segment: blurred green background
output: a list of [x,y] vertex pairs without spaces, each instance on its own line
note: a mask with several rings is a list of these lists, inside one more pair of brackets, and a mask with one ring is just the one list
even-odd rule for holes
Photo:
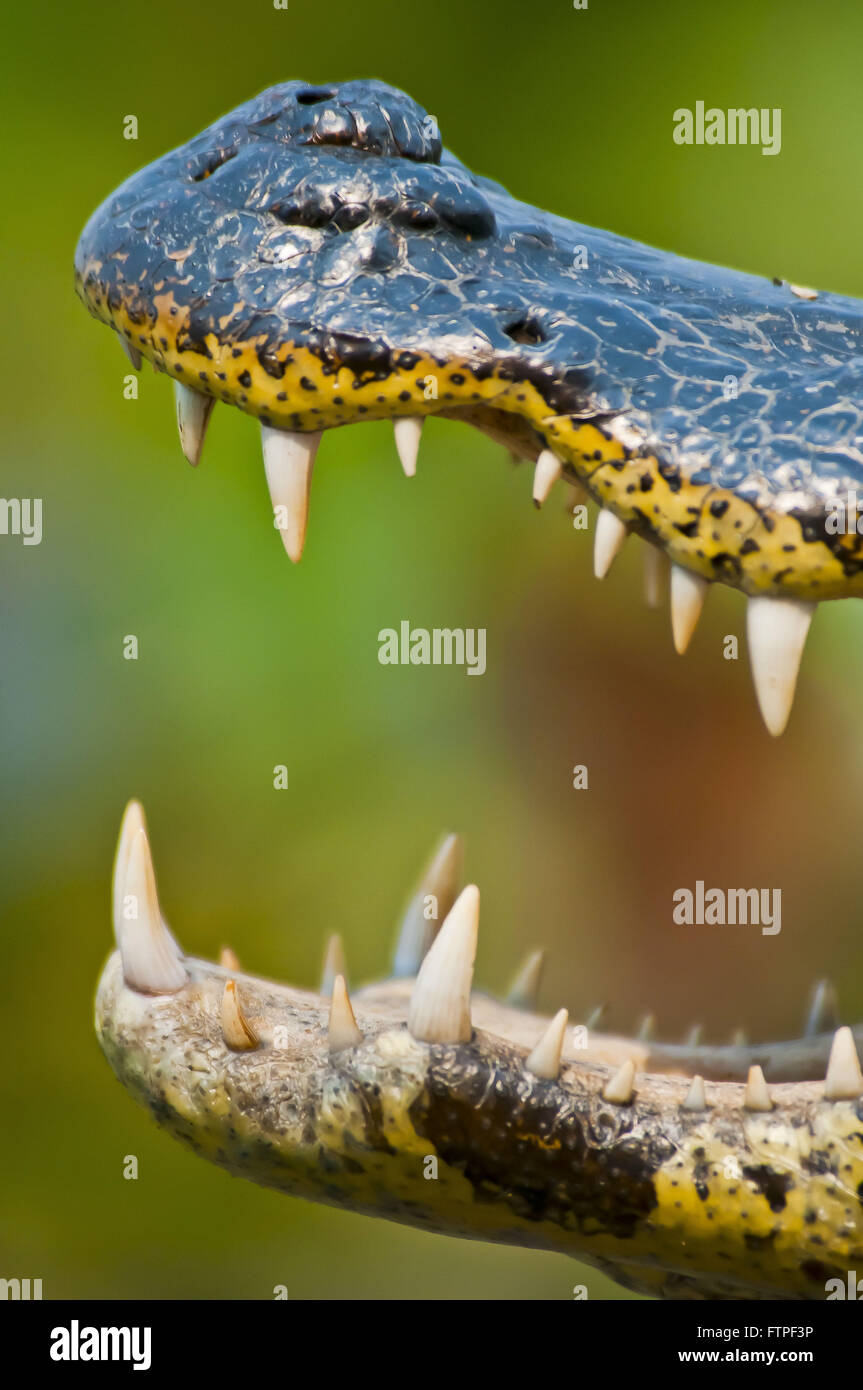
[[[556,498],[538,515],[530,504],[530,473],[467,427],[431,421],[414,482],[403,479],[386,423],[328,435],[319,453],[306,558],[292,569],[272,528],[256,425],[238,412],[219,407],[197,472],[180,457],[168,380],[143,370],[138,402],[122,399],[126,364],[115,337],[89,319],[72,292],[72,250],[87,215],[124,177],[272,82],[376,76],[406,89],[438,117],[445,143],[470,165],[544,208],[697,257],[860,295],[863,13],[841,3],[628,4],[441,0],[434,4],[291,0],[288,9],[220,0],[129,7],[89,0],[80,7],[16,7],[5,16],[1,388],[4,398],[3,495],[45,499],[42,546],[0,536],[0,794],[5,1063],[0,1072],[0,1275],[42,1277],[46,1297],[268,1297],[279,1282],[295,1297],[564,1298],[585,1278],[593,1297],[622,1297],[609,1281],[560,1257],[451,1241],[289,1200],[224,1176],[164,1136],[114,1081],[91,1031],[92,990],[111,941],[108,876],[122,807],[133,793],[145,801],[166,914],[188,950],[209,956],[230,941],[249,970],[313,986],[326,933],[342,930],[354,982],[386,973],[397,913],[435,837],[446,827],[465,833],[468,871],[484,892],[478,982],[502,989],[522,955],[541,942],[552,952],[543,1004],[581,1012],[606,999],[621,1031],[650,1007],[670,1038],[699,1018],[716,1039],[742,1023],[759,1039],[795,1030],[812,977],[834,974],[848,1018],[863,1011],[863,949],[859,928],[863,644],[855,605],[829,604],[813,626],[789,733],[773,743],[758,718],[745,658],[723,661],[722,636],[743,631],[743,599],[715,590],[686,660],[673,654],[667,615],[642,609],[639,544],[630,544],[603,586],[591,578],[590,538],[572,531]],[[670,894],[695,882],[783,888],[783,933],[673,926]],[[405,617],[418,626],[486,626],[489,672],[380,667],[376,633]],[[712,105],[782,107],[782,153],[673,145],[672,110],[701,99]],[[590,791],[571,790],[572,764],[589,765]],[[272,789],[274,764],[289,765],[289,791]],[[139,1155],[140,1181],[121,1178],[127,1153]],[[138,635],[139,661],[122,660],[123,636]],[[121,138],[124,115],[139,117],[138,143]]]

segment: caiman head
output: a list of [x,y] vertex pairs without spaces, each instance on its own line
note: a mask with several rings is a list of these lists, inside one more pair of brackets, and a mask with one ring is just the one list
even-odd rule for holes
[[592,1022],[571,1025],[565,1008],[548,1020],[535,1012],[542,953],[530,957],[505,1004],[472,990],[480,895],[474,884],[461,888],[459,838],[444,838],[412,897],[400,929],[392,978],[348,995],[340,939],[328,943],[320,993],[297,990],[243,973],[231,949],[215,964],[186,957],[162,918],[143,813],[132,801],[123,821],[115,865],[114,916],[117,947],[104,968],[96,999],[96,1031],[117,1077],[165,1129],[228,1171],[284,1192],[447,1234],[566,1252],[598,1267],[633,1290],[671,1298],[826,1298],[830,1279],[844,1280],[863,1262],[863,1085],[856,1043],[862,1031],[838,1026],[829,986],[817,988],[803,1038],[751,1047],[740,1037],[727,1047],[656,1045],[646,1029],[633,1039],[600,1034]]
[[603,577],[630,531],[648,543],[648,587],[655,593],[668,557],[674,645],[685,651],[711,582],[725,583],[747,594],[750,655],[758,700],[770,732],[780,733],[787,723],[806,633],[817,601],[863,593],[863,542],[852,503],[863,477],[863,306],[860,302],[697,263],[559,218],[517,202],[499,185],[471,173],[441,146],[436,121],[405,95],[379,82],[359,81],[317,87],[294,81],[271,88],[129,179],[90,219],[75,254],[78,292],[92,313],[117,331],[135,366],[145,357],[174,379],[181,443],[190,462],[197,463],[213,403],[228,402],[259,419],[274,518],[292,560],[303,551],[313,464],[323,430],[364,420],[391,417],[405,472],[414,472],[423,419],[437,413],[477,426],[535,464],[533,498],[539,505],[560,476],[576,487],[573,502],[597,501],[595,569]]
[[[182,450],[197,464],[213,404],[221,400],[259,418],[274,520],[293,561],[304,548],[313,464],[323,430],[387,416],[406,474],[414,473],[423,419],[431,413],[464,420],[535,463],[532,497],[539,506],[560,478],[570,484],[574,519],[596,501],[595,570],[602,578],[630,531],[646,542],[648,588],[655,594],[669,561],[672,631],[678,651],[686,649],[711,582],[744,591],[755,689],[770,732],[786,727],[807,630],[817,601],[863,593],[863,544],[855,526],[836,524],[863,474],[861,304],[691,262],[524,206],[443,150],[435,121],[405,95],[374,81],[315,87],[295,81],[269,90],[128,180],[90,219],[76,252],[77,291],[93,314],[117,331],[135,367],[145,358],[174,380]],[[825,1297],[825,1282],[863,1263],[863,1089],[853,1030],[837,1026],[823,988],[799,1042],[713,1047],[611,1037],[533,1011],[538,958],[531,960],[510,1004],[471,992],[479,897],[473,885],[457,894],[456,842],[445,841],[406,916],[392,979],[349,996],[335,946],[319,995],[246,976],[229,953],[218,966],[185,957],[161,919],[143,817],[133,802],[122,831],[114,884],[117,945],[100,982],[95,1015],[101,1044],[119,1077],[170,1131],[230,1171],[298,1195],[448,1233],[572,1252],[641,1291],[673,1297]]]

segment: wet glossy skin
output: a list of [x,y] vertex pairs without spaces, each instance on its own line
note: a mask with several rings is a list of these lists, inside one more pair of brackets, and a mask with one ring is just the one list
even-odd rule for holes
[[318,89],[294,81],[269,90],[130,179],[97,211],[82,235],[76,255],[77,286],[87,306],[159,367],[187,385],[285,429],[310,431],[369,418],[458,412],[534,457],[548,445],[600,501],[683,566],[747,591],[819,599],[863,592],[863,537],[826,530],[827,502],[863,485],[863,305],[832,294],[802,299],[789,286],[687,260],[531,209],[442,150],[434,122],[410,98],[377,82],[351,82]]

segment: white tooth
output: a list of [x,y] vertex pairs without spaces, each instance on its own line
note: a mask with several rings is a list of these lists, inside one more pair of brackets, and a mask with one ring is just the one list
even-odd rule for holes
[[[115,925],[115,937],[119,948],[120,937],[116,924],[122,920],[123,897],[130,850],[137,831],[143,829],[148,835],[146,819],[140,801],[133,799],[126,806],[123,817],[115,855],[113,877],[113,921]],[[163,926],[179,959],[183,959],[182,949],[163,918]]]
[[738,1028],[732,1031],[730,1038],[730,1046],[742,1048],[748,1046],[748,1036],[745,1029]]
[[280,531],[286,551],[295,564],[303,554],[308,518],[310,489],[315,457],[321,438],[321,432],[303,433],[282,431],[262,424],[261,429],[264,465],[274,513],[274,522]]
[[525,1063],[526,1069],[539,1078],[553,1080],[557,1078],[560,1070],[562,1052],[568,1020],[568,1011],[562,1008],[549,1023],[536,1045],[529,1055]]
[[344,977],[347,972],[344,951],[340,934],[332,934],[328,941],[324,960],[320,990],[321,995],[326,998],[331,997],[335,978],[340,975]]
[[607,1005],[603,1003],[594,1008],[588,1016],[585,1025],[589,1031],[598,1029],[606,1014]]
[[395,978],[412,977],[416,975],[437,933],[439,926],[449,913],[459,890],[462,870],[463,848],[460,835],[450,834],[444,837],[436,849],[405,912],[399,931],[392,972]]
[[424,423],[424,417],[406,416],[395,418],[393,423],[396,448],[406,477],[415,477],[420,439]]
[[220,951],[219,960],[219,964],[222,968],[234,973],[238,973],[241,969],[238,957],[232,948],[228,946],[223,946]]
[[553,485],[562,476],[562,463],[550,449],[544,449],[540,454],[536,462],[533,483],[533,500],[538,508],[546,501]]
[[540,949],[530,954],[513,982],[506,1001],[511,1007],[527,1010],[534,1010],[536,1006],[541,978],[545,960],[545,951]]
[[761,1067],[756,1065],[749,1068],[743,1104],[746,1110],[761,1112],[769,1112],[773,1107],[768,1088]]
[[845,1026],[837,1030],[833,1039],[827,1070],[823,1098],[833,1100],[857,1098],[863,1090],[863,1078],[853,1034],[849,1027]]
[[835,987],[829,979],[820,979],[813,988],[809,1009],[804,1032],[804,1037],[812,1037],[824,1032],[835,1030],[839,1025],[838,1001]]
[[128,985],[140,991],[157,994],[174,992],[185,986],[187,973],[176,953],[175,944],[162,922],[147,835],[143,828],[138,828],[132,837],[119,897],[119,916],[115,916],[115,932],[122,958],[124,978]]
[[259,1045],[259,1038],[242,1011],[234,980],[229,980],[225,982],[221,1005],[221,1025],[224,1043],[232,1050],[241,1051],[253,1050]]
[[420,967],[412,992],[408,1015],[408,1029],[415,1039],[434,1043],[468,1042],[472,1036],[470,998],[478,931],[480,895],[476,885],[467,885],[457,899]]
[[122,333],[118,336],[123,349],[135,371],[140,370],[143,360],[142,355],[139,349],[128,341],[128,340]]
[[173,383],[175,397],[177,421],[181,447],[185,457],[191,465],[196,466],[200,458],[208,423],[215,403],[214,398],[195,391],[175,379]]
[[643,1042],[648,1042],[653,1039],[655,1032],[655,1016],[652,1014],[646,1014],[642,1020],[637,1035],[637,1040]]
[[643,575],[645,604],[653,610],[662,606],[668,576],[669,564],[666,554],[654,546],[646,542],[643,554]]
[[694,1075],[690,1087],[682,1104],[681,1108],[694,1111],[702,1111],[707,1108],[705,1086],[703,1078],[699,1075]]
[[330,1053],[333,1054],[358,1045],[362,1042],[362,1034],[357,1025],[346,987],[344,978],[341,974],[336,976],[333,985],[328,1028],[328,1044]]
[[701,1043],[703,1032],[703,1027],[700,1023],[692,1026],[685,1040],[685,1044],[690,1047],[696,1047]]
[[608,509],[601,509],[597,517],[595,529],[594,552],[594,573],[599,580],[607,575],[612,563],[628,536],[628,529],[624,522]]
[[627,1104],[632,1100],[635,1069],[634,1062],[630,1059],[626,1059],[621,1065],[606,1085],[602,1093],[605,1100],[618,1104]]
[[678,565],[671,566],[670,594],[672,629],[675,650],[682,655],[687,649],[701,613],[709,585],[709,581]]
[[779,736],[785,729],[791,710],[804,645],[816,604],[792,598],[757,597],[748,599],[747,628],[751,667],[759,706],[767,728],[772,735]]

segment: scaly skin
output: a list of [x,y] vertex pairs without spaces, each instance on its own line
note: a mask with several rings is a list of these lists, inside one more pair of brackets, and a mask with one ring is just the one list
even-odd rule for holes
[[685,569],[747,592],[817,600],[863,593],[863,536],[827,531],[827,502],[863,487],[863,304],[831,294],[801,299],[789,285],[692,262],[519,204],[497,184],[472,174],[442,147],[426,113],[406,96],[378,82],[352,82],[316,89],[293,81],[268,90],[128,180],[91,218],[76,249],[76,283],[85,305],[163,372],[216,400],[229,402],[274,427],[303,432],[386,416],[460,415],[534,459],[547,446],[592,496]]
[[[176,994],[150,996],[127,987],[117,951],[106,964],[96,999],[96,1028],[103,1049],[118,1078],[170,1133],[228,1171],[290,1194],[443,1233],[569,1253],[597,1266],[631,1289],[671,1298],[825,1298],[825,1280],[860,1268],[863,1255],[863,1100],[825,1101],[821,1081],[771,1085],[771,1112],[745,1111],[741,1083],[717,1082],[708,1086],[706,1112],[682,1109],[689,1080],[653,1071],[650,1050],[624,1039],[591,1035],[589,1049],[575,1047],[571,1030],[558,1080],[541,1080],[526,1069],[525,1058],[548,1020],[473,996],[474,1035],[470,1042],[444,1046],[416,1041],[404,1025],[410,984],[394,981],[358,992],[353,1001],[363,1042],[331,1057],[327,1046],[328,999],[187,958],[190,982]],[[244,1014],[261,1040],[253,1051],[229,1051],[219,1022],[222,996],[227,979],[235,979]],[[634,1096],[630,1104],[609,1104],[601,1094],[617,1062],[626,1055],[638,1059]],[[427,1156],[438,1158],[437,1179],[425,1177]]]
[[[369,419],[448,415],[479,427],[527,458],[546,459],[684,572],[750,594],[758,695],[772,733],[784,727],[811,602],[863,593],[863,536],[830,532],[828,506],[863,484],[863,304],[833,295],[802,296],[791,287],[692,262],[528,208],[445,152],[424,111],[404,95],[373,81],[311,89],[296,81],[269,90],[126,182],[91,218],[76,250],[76,288],[91,312],[118,332],[130,350],[179,382],[185,453],[196,463],[210,400],[239,406],[277,436],[268,470],[289,493],[292,559],[302,552],[314,449],[301,443],[328,428]],[[425,1042],[410,1029],[409,986],[397,980],[357,995],[360,1034],[333,1051],[327,1041],[327,1000],[232,972],[246,1022],[225,1020],[227,971],[200,961],[178,961],[151,911],[151,930],[108,961],[97,995],[96,1030],[115,1073],[170,1131],[225,1168],[281,1190],[443,1232],[572,1252],[636,1289],[669,1297],[825,1297],[825,1283],[863,1262],[863,1080],[840,1035],[750,1049],[656,1047],[593,1035],[586,1050],[569,1033],[561,1069],[543,1077],[527,1064],[546,1021],[475,996],[464,1036]],[[754,1107],[742,1083],[750,1064],[763,1066],[772,1087],[768,1109]],[[693,598],[678,594],[676,643],[685,647]],[[711,1078],[706,1108],[693,1107],[690,1073]],[[626,1058],[636,1065],[635,1088],[613,1095]]]

